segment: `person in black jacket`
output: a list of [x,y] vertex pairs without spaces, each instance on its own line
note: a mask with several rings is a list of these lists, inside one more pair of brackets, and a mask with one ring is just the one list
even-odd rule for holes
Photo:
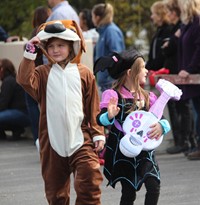
[[0,139],[4,139],[7,137],[5,131],[12,131],[13,135],[13,139],[18,139],[23,132],[24,132],[24,128],[30,125],[29,119],[26,108],[24,91],[20,85],[16,83],[16,73],[15,68],[13,64],[10,60],[6,59],[0,59],[0,79],[2,83],[1,85],[0,100]]
[[[191,103],[187,102],[183,100],[178,101],[174,101],[170,100],[168,103],[168,107],[170,118],[173,134],[174,142],[174,146],[167,148],[167,153],[171,154],[175,154],[183,152],[188,152],[189,148],[193,149],[196,145],[195,133],[194,126],[194,120],[192,116],[192,110]],[[167,14],[170,20],[170,23],[173,25],[171,34],[168,41],[163,44],[163,51],[165,58],[165,63],[164,67],[170,70],[170,74],[178,74],[178,43],[179,37],[177,34],[182,24],[180,17],[181,13],[180,8],[178,4],[178,0],[165,0],[166,5],[167,9]]]
[[164,67],[165,62],[165,58],[163,53],[162,51],[162,47],[164,43],[169,37],[171,33],[171,25],[169,24],[169,20],[167,14],[167,10],[165,5],[163,1],[156,1],[151,7],[151,18],[154,25],[155,26],[157,27],[156,31],[153,37],[150,45],[150,49],[148,57],[148,60],[146,64],[146,68],[149,70],[153,70],[156,71]]

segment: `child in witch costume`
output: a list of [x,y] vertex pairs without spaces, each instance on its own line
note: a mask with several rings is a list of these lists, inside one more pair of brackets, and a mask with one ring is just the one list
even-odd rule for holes
[[[80,63],[81,52],[84,50],[84,41],[80,29],[75,21],[69,20],[47,22],[41,25],[36,36],[31,39],[27,44],[23,59],[19,67],[17,78],[18,83],[35,99],[37,100],[40,106],[40,114],[39,137],[42,174],[45,184],[45,192],[49,204],[54,205],[68,205],[70,201],[70,174],[73,173],[75,190],[77,195],[76,205],[88,205],[90,204],[101,205],[100,198],[101,194],[100,185],[103,179],[100,169],[100,165],[98,159],[98,152],[104,148],[105,138],[103,134],[103,129],[96,122],[96,116],[99,111],[99,100],[98,93],[94,76],[89,69]],[[34,63],[37,53],[37,45],[41,48],[49,60],[49,64],[36,67]]]
[[[136,198],[136,191],[139,191],[144,182],[146,188],[145,205],[156,205],[158,201],[160,189],[160,174],[158,165],[155,159],[154,150],[146,151],[141,151],[141,153],[135,157],[128,157],[122,154],[119,147],[120,141],[124,135],[123,130],[119,130],[119,124],[121,128],[127,115],[131,112],[137,110],[143,110],[148,111],[157,98],[154,93],[146,91],[141,86],[145,84],[148,72],[146,68],[143,56],[134,49],[131,48],[120,53],[113,53],[112,55],[99,58],[95,63],[94,68],[95,72],[97,72],[103,68],[107,68],[108,72],[115,81],[112,88],[103,92],[101,103],[100,102],[101,111],[97,116],[97,120],[99,125],[111,127],[107,141],[106,148],[105,157],[104,174],[108,180],[108,184],[115,188],[116,183],[120,182],[122,187],[120,205],[133,205]],[[162,119],[157,123],[155,123],[150,126],[150,130],[148,134],[148,138],[155,138],[159,139],[162,135],[167,133],[170,129],[170,125],[166,119]]]

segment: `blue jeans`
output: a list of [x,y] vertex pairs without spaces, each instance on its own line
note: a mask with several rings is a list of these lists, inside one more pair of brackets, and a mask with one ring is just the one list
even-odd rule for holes
[[33,132],[34,142],[38,139],[38,134],[39,124],[39,120],[40,112],[38,107],[38,103],[27,93],[25,93],[25,95],[26,103],[30,119],[32,131]]
[[16,131],[17,130],[22,129],[30,125],[30,123],[29,116],[23,112],[19,110],[15,109],[9,109],[1,111],[0,112],[0,133],[4,133],[4,131],[8,130],[12,131]]

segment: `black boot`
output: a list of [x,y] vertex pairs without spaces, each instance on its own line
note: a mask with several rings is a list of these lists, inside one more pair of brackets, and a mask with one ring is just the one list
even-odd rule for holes
[[121,183],[122,187],[122,195],[120,201],[120,205],[133,205],[136,198],[136,192],[133,187],[132,185],[131,185],[127,182],[126,181],[122,181]]
[[158,201],[160,193],[160,184],[158,180],[157,182],[157,179],[153,177],[148,177],[150,178],[147,178],[145,182],[145,186],[147,191],[145,197],[145,203],[143,204],[148,205],[157,205],[158,203]]

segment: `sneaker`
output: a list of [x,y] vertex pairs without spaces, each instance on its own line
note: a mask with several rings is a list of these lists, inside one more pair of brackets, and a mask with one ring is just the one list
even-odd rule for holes
[[191,160],[200,160],[200,149],[197,150],[188,154],[188,159]]

